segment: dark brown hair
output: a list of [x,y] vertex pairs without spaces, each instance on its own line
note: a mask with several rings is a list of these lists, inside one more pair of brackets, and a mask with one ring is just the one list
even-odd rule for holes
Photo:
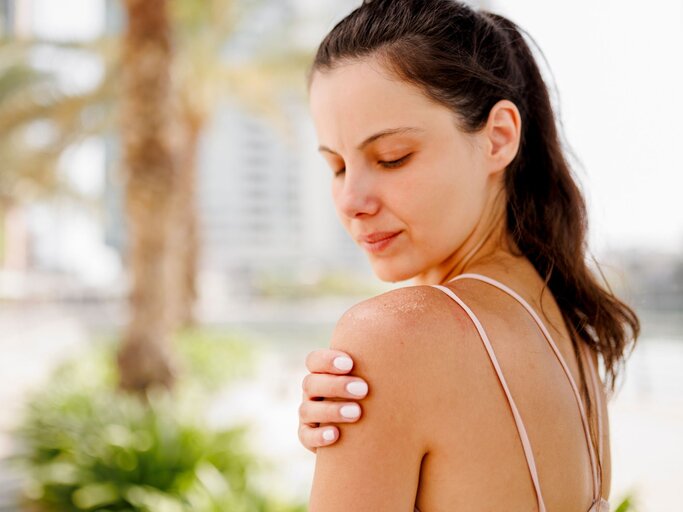
[[454,111],[462,130],[472,133],[485,126],[491,108],[501,99],[508,99],[517,106],[523,122],[519,151],[505,171],[507,233],[540,274],[556,299],[572,338],[590,414],[593,408],[585,387],[585,371],[578,355],[579,338],[601,355],[605,366],[608,390],[614,391],[617,376],[624,362],[626,348],[631,342],[633,347],[641,329],[636,313],[598,281],[587,265],[587,217],[585,201],[563,152],[548,91],[537,64],[517,25],[503,16],[482,10],[476,11],[466,4],[452,0],[374,0],[365,2],[336,25],[322,41],[308,75],[309,85],[315,71],[330,70],[343,62],[371,56],[377,57],[399,78],[418,87],[430,98]]

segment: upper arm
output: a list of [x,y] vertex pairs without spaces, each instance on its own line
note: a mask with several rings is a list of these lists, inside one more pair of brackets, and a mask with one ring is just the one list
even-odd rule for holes
[[428,404],[421,386],[425,386],[424,369],[416,357],[426,332],[421,326],[421,307],[406,312],[396,305],[405,304],[406,292],[419,302],[420,292],[401,289],[366,301],[347,311],[337,324],[330,347],[348,352],[354,358],[354,375],[362,377],[370,383],[370,391],[363,401],[363,415],[357,423],[340,425],[340,439],[334,445],[318,448],[309,508],[311,512],[354,511],[354,512],[387,510],[412,512],[418,487],[421,462],[428,450],[425,426],[421,419]]

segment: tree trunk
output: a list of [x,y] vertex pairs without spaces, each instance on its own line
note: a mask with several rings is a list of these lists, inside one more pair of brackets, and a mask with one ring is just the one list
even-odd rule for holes
[[178,184],[174,214],[174,231],[172,243],[173,247],[174,261],[177,266],[174,272],[178,289],[173,316],[176,327],[190,327],[196,324],[194,308],[197,297],[197,287],[196,283],[201,242],[197,198],[197,161],[199,146],[199,138],[204,125],[203,121],[180,107],[179,123],[181,127],[183,142],[179,147],[178,158]]
[[126,184],[126,212],[127,218],[129,266],[131,273],[130,319],[118,356],[121,388],[141,393],[153,386],[172,387],[175,372],[170,347],[174,296],[178,291],[173,279],[172,252],[169,245],[172,229],[174,195],[178,173],[174,155],[171,72],[172,52],[167,0],[125,0],[128,22],[123,49],[123,98],[121,110],[121,124]]

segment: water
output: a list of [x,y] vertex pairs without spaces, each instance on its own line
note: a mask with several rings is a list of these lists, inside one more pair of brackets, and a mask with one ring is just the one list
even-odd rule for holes
[[621,389],[609,406],[611,434],[613,475],[612,496],[618,496],[630,490],[636,495],[643,511],[683,510],[683,386],[683,338],[643,339],[627,364],[626,376]]

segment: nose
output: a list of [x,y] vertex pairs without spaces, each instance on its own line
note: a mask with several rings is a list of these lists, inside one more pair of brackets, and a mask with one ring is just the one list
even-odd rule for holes
[[365,214],[372,215],[378,211],[380,204],[379,200],[376,180],[367,169],[359,168],[351,169],[347,168],[343,176],[340,178],[335,191],[335,200],[336,206],[340,213],[346,217],[351,218],[358,217]]

